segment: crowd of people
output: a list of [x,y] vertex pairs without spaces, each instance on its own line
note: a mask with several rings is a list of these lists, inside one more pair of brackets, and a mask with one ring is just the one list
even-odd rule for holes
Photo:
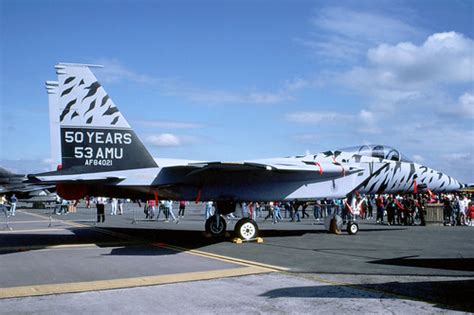
[[179,209],[178,216],[176,216],[173,210],[173,200],[165,200],[159,201],[157,205],[155,200],[147,200],[144,207],[145,218],[150,220],[154,219],[156,214],[156,220],[158,220],[162,212],[164,216],[164,222],[170,222],[170,217],[174,223],[179,223],[180,218],[184,217],[185,209],[187,202],[185,201],[179,201]]
[[[302,219],[311,218],[308,212],[312,210],[312,215],[315,225],[329,216],[336,214],[342,217],[344,223],[354,220],[375,220],[376,224],[399,225],[425,225],[426,205],[430,203],[439,203],[443,204],[444,225],[474,225],[474,208],[471,197],[468,193],[442,194],[424,193],[426,194],[408,194],[402,195],[398,194],[356,195],[352,198],[334,199],[329,199],[301,202],[296,200],[291,202],[247,202],[237,203],[236,211],[228,215],[228,219],[243,217],[249,217],[256,221],[262,218],[264,222],[271,219],[272,225],[285,220],[292,222],[301,222]],[[209,202],[204,204],[205,210],[205,220],[214,213],[213,203]]]
[[8,217],[17,215],[16,214],[16,210],[18,199],[14,193],[9,199],[4,195],[0,195],[0,207],[3,211],[5,216]]
[[[354,220],[374,220],[377,224],[398,225],[425,225],[426,205],[432,203],[442,204],[443,210],[444,225],[465,225],[474,226],[474,207],[471,193],[461,193],[437,194],[428,193],[396,195],[389,194],[367,195],[355,194],[352,198],[336,199],[327,199],[310,201],[272,202],[241,202],[236,204],[236,211],[227,215],[229,220],[245,217],[249,217],[256,221],[261,220],[265,221],[271,220],[272,225],[282,221],[300,222],[304,219],[313,219],[314,224],[324,221],[326,217],[336,214],[342,217],[344,223]],[[173,222],[178,223],[184,217],[186,206],[190,203],[183,200],[176,202],[169,200],[149,200],[144,203],[145,219],[158,220],[163,213],[163,222]],[[95,204],[97,209],[97,222],[105,222],[105,205],[110,204],[110,215],[122,215],[124,211],[124,205],[127,199],[96,197],[85,197],[86,208],[91,208],[91,204]],[[67,214],[75,208],[79,201],[69,201],[58,197],[53,213],[58,215]],[[0,199],[0,205],[4,205],[5,215],[14,216],[18,199],[13,195],[8,199],[2,195]],[[203,203],[204,220],[206,220],[215,213],[215,204],[211,201]],[[179,214],[175,215],[173,208],[177,208]],[[9,204],[9,209],[5,206]]]

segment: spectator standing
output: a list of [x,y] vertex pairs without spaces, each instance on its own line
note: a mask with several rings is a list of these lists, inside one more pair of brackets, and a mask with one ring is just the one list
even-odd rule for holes
[[373,209],[375,202],[373,196],[369,196],[369,197],[367,201],[368,217],[368,219],[373,219]]
[[210,218],[213,214],[212,210],[213,208],[213,203],[212,201],[208,201],[205,205],[205,218],[206,220]]
[[317,199],[314,205],[313,211],[315,222],[314,222],[315,224],[320,222],[321,212],[321,201]]
[[112,198],[111,201],[111,215],[117,215],[118,202],[117,198]]
[[[165,204],[166,210],[168,214],[168,216],[171,216],[173,220],[173,222],[178,223],[180,223],[179,222],[176,217],[174,213],[172,207],[173,209],[173,201],[171,200],[169,200],[165,202]],[[169,222],[168,218],[165,222]]]
[[310,217],[308,213],[307,214],[306,209],[308,206],[308,202],[307,204],[306,202],[302,204],[302,218],[304,219],[305,217],[309,218]]
[[296,222],[301,222],[300,215],[298,210],[300,205],[298,201],[295,200],[294,205],[293,203],[294,215],[294,219],[296,219]]
[[97,200],[96,206],[97,210],[97,223],[104,222],[105,220],[105,208],[104,199],[106,199],[102,197],[98,197]]
[[274,209],[274,204],[273,202],[269,202],[267,206],[264,208],[267,208],[268,212],[267,216],[264,219],[265,222],[268,218],[272,217],[273,220],[274,214],[273,215]]
[[125,199],[118,199],[118,215],[123,215],[123,206],[125,201],[123,200]]
[[379,194],[377,198],[376,199],[377,214],[376,221],[378,223],[383,224],[383,218],[385,209],[383,196]]
[[393,198],[392,195],[389,195],[388,199],[387,197],[386,207],[387,215],[387,219],[388,225],[395,225],[395,216],[396,206]]
[[65,199],[62,199],[59,213],[57,214],[59,215],[63,214],[67,215],[68,213],[68,211],[69,201]]
[[452,213],[453,211],[451,202],[447,195],[444,195],[443,202],[443,209],[444,221],[444,225],[451,225],[451,221]]
[[466,215],[468,208],[469,201],[465,195],[461,197],[459,201],[460,215],[460,221],[461,225],[466,225]]
[[10,214],[11,216],[15,216],[15,213],[18,199],[17,198],[15,194],[14,193],[10,199],[10,203],[11,207],[10,210]]
[[282,218],[280,212],[280,206],[278,202],[276,202],[274,203],[273,220],[273,224],[277,223],[277,222],[282,220]]
[[179,203],[179,207],[178,218],[183,218],[185,213],[186,203],[186,201],[182,200],[180,200]]

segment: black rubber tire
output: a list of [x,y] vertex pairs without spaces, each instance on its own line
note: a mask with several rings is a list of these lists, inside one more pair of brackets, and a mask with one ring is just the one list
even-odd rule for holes
[[249,218],[241,218],[236,224],[234,230],[236,237],[240,238],[244,240],[248,240],[253,239],[257,237],[259,232],[257,223],[253,220]]
[[359,229],[358,224],[355,222],[352,222],[348,223],[347,227],[347,231],[349,235],[354,235],[358,233]]
[[217,216],[213,215],[208,219],[206,220],[205,224],[205,228],[206,232],[211,234],[213,236],[222,236],[225,234],[227,225],[225,218],[222,216],[220,216],[219,225],[218,227],[216,217]]

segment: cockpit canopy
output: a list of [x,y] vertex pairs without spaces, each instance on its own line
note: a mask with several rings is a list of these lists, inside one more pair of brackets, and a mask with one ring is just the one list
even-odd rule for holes
[[354,154],[359,154],[359,155],[386,159],[394,161],[411,162],[410,160],[403,155],[397,150],[389,146],[383,145],[361,145],[363,146],[351,147],[338,150],[339,151],[346,152]]

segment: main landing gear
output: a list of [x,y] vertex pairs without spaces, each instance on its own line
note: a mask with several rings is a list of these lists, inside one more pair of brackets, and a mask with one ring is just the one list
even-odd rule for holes
[[[235,211],[236,202],[217,202],[215,214],[208,218],[205,223],[205,231],[213,236],[223,236],[226,231],[227,224],[226,220],[224,216]],[[234,230],[236,237],[245,240],[255,239],[258,235],[258,231],[259,231],[257,223],[253,220],[249,218],[241,218],[236,224]]]
[[205,223],[205,228],[206,232],[211,234],[213,236],[223,236],[225,233],[227,225],[225,218],[219,214],[216,213],[207,219]]
[[246,240],[254,239],[257,237],[258,233],[258,227],[257,223],[253,220],[249,218],[243,218],[239,220],[235,226],[234,231],[237,237],[241,239]]

